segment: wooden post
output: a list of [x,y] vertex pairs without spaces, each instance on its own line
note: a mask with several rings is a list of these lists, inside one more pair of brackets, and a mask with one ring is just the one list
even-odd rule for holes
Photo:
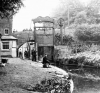
[[1,53],[1,40],[2,34],[0,32],[0,64],[2,62]]
[[53,24],[53,60],[55,65],[56,65],[55,58],[54,60],[55,54],[55,48],[54,50],[55,46],[55,33],[54,22]]
[[1,37],[0,40],[0,64],[2,59],[1,58]]
[[[53,47],[55,44],[55,30],[53,26]],[[54,23],[53,24],[54,26]]]
[[35,46],[36,56],[36,61],[38,61],[38,47],[37,40],[36,31],[35,22],[34,24],[34,39],[35,43],[34,41]]
[[61,38],[61,46],[63,43],[63,31],[62,33],[64,23],[64,19],[62,18],[61,17],[58,21],[59,26],[60,26]]
[[62,30],[63,30],[61,25],[60,29],[61,33],[61,46],[63,43],[63,34]]

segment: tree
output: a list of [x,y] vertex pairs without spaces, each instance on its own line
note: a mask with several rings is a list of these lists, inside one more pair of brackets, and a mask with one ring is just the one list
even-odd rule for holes
[[0,18],[5,18],[10,17],[16,13],[17,13],[17,12],[21,7],[22,5],[23,7],[23,4],[21,0],[0,0]]
[[96,24],[92,25],[84,24],[83,26],[83,24],[79,26],[76,28],[76,30],[74,34],[77,39],[77,40],[82,41],[93,41],[100,42],[100,25],[94,25]]
[[[65,27],[68,26],[68,22],[71,27],[72,24],[74,28],[75,27],[78,25],[84,24],[88,24],[92,25],[93,24],[98,24],[96,25],[100,24],[100,0],[91,0],[91,2],[86,6],[85,6],[78,1],[80,0],[70,0],[68,4],[67,0],[65,4],[65,2],[63,2],[65,6],[64,5],[60,11],[58,8],[59,12],[58,10],[58,15],[54,15],[59,18],[60,17],[62,17],[65,21]],[[63,8],[64,6],[64,10]]]
[[74,43],[73,37],[69,35],[64,35],[63,38],[63,44],[65,45],[69,44],[70,45],[73,41]]
[[[60,17],[63,18],[65,20],[65,24],[67,26],[68,25],[68,21],[69,21],[69,24],[73,24],[74,23],[75,18],[77,14],[78,13],[84,10],[84,6],[78,0],[69,0],[67,1],[65,0],[65,2],[62,2],[62,4],[65,4],[61,7],[61,10],[59,8],[58,11],[56,12],[55,17],[59,19]],[[69,14],[69,17],[68,17]],[[63,0],[64,1],[64,0]],[[68,1],[69,1],[69,2]],[[66,2],[66,3],[65,3]]]
[[87,18],[86,13],[87,12],[83,11],[76,14],[78,15],[75,16],[75,20],[74,23],[77,24],[83,24],[87,22]]
[[62,34],[58,33],[56,34],[55,35],[55,45],[60,45],[61,43],[61,35]]

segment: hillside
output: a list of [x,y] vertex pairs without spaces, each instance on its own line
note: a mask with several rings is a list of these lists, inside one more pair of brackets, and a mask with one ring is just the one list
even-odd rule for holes
[[14,37],[18,38],[18,46],[22,44],[30,39],[31,40],[33,40],[33,31],[22,31],[20,32],[16,32],[12,34]]

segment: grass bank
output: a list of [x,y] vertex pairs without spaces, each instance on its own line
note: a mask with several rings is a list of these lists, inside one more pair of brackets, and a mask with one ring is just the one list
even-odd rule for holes
[[77,54],[70,55],[65,58],[60,59],[57,61],[56,62],[57,65],[74,65],[80,67],[89,67],[100,68],[100,52],[96,51],[98,52],[84,51],[86,52],[75,53]]
[[68,91],[66,90],[65,90],[68,84],[67,77],[68,79],[68,73],[65,73],[67,72],[63,70],[53,66],[50,67],[52,68],[44,68],[42,67],[42,63],[34,62],[33,62],[30,60],[22,60],[18,58],[11,58],[10,60],[9,58],[7,65],[4,67],[0,67],[0,93],[16,93],[14,92],[19,93],[39,93],[44,92],[42,93],[47,93],[51,91]]

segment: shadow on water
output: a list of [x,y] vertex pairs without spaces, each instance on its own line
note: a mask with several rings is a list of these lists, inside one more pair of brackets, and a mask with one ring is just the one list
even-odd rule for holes
[[75,67],[68,68],[64,67],[65,70],[69,71],[69,72],[72,76],[72,78],[74,82],[74,88],[75,86],[74,91],[73,93],[100,93],[100,69],[88,68],[73,68]]

